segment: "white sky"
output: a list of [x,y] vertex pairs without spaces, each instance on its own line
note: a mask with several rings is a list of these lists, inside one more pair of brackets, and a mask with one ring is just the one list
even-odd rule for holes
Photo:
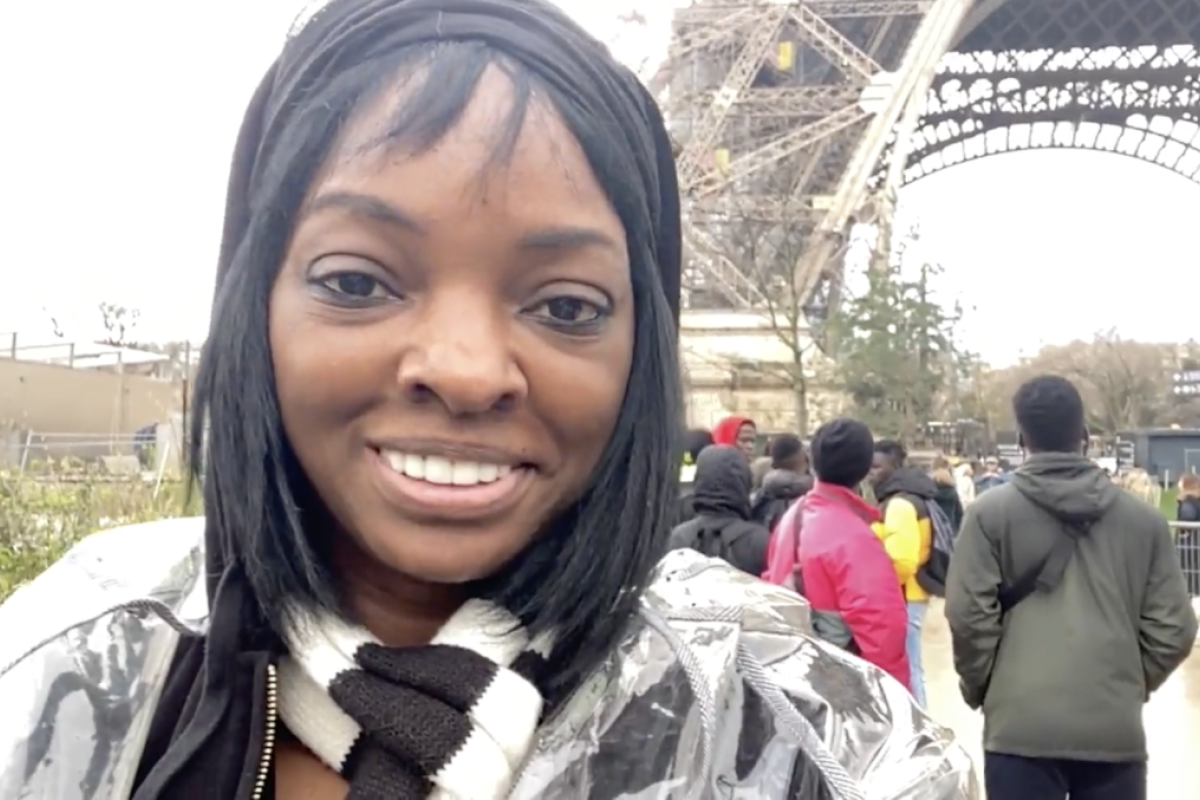
[[[69,0],[65,3],[22,3],[6,8],[0,37],[0,91],[12,116],[0,130],[3,260],[0,270],[0,335],[15,330],[45,337],[49,311],[73,338],[97,335],[100,301],[139,308],[143,338],[200,340],[205,334],[229,156],[245,104],[304,0],[213,0],[190,4],[147,0]],[[1157,167],[1118,156],[1072,152],[1041,152],[998,157],[951,168],[905,190],[904,206],[920,219],[926,256],[946,266],[943,291],[961,299],[972,313],[961,329],[967,344],[995,362],[1112,326],[1128,337],[1170,340],[1195,335],[1195,293],[1185,281],[1200,252],[1196,234],[1200,187]],[[611,38],[614,10],[627,4],[559,1],[603,38]],[[620,50],[637,52],[652,44],[629,33]],[[658,20],[669,14],[671,0],[659,0]]]

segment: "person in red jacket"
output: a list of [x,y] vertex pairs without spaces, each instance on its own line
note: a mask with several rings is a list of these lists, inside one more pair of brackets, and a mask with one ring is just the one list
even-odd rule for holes
[[845,419],[829,422],[816,432],[810,449],[816,479],[814,487],[789,513],[779,525],[799,523],[797,555],[797,587],[810,603],[817,635],[846,649],[889,673],[906,687],[910,687],[910,668],[906,653],[907,614],[905,601],[891,560],[871,526],[879,522],[878,511],[859,496],[855,488],[865,479],[872,465],[874,442],[868,427],[856,421]]
[[729,416],[719,421],[712,431],[713,444],[734,446],[743,451],[748,460],[753,458],[757,442],[757,429],[755,423],[749,418],[738,416]]

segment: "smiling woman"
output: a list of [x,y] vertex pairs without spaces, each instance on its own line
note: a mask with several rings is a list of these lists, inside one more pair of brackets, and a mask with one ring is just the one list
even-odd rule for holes
[[[755,795],[762,798],[959,800],[975,796],[968,761],[890,677],[808,637],[807,608],[799,597],[691,553],[664,554],[674,514],[681,407],[676,340],[680,274],[679,201],[669,138],[651,96],[592,38],[543,0],[335,0],[292,35],[249,108],[234,158],[210,339],[197,382],[193,464],[202,465],[206,519],[121,529],[91,538],[0,609],[0,747],[0,797],[161,800],[291,798],[381,800]],[[54,619],[30,625],[50,605]]]

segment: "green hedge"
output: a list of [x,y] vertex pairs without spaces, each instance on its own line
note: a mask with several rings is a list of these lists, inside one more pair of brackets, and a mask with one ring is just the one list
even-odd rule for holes
[[73,545],[88,534],[107,527],[198,513],[195,507],[188,508],[184,486],[178,484],[165,484],[155,491],[155,486],[141,481],[114,481],[91,477],[66,479],[47,476],[32,477],[0,472],[0,602],[20,586],[35,577],[57,560]]

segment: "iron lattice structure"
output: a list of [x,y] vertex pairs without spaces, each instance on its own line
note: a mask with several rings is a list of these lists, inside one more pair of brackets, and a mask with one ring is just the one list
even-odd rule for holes
[[786,271],[812,312],[836,301],[851,227],[872,222],[878,234],[875,250],[887,253],[896,194],[901,186],[955,164],[1000,153],[1043,147],[1103,150],[1142,159],[1200,183],[1200,0],[740,0],[696,0],[675,13],[669,58],[650,84],[660,97],[679,149],[678,164],[686,217],[687,301],[692,308],[755,308],[771,303],[761,264],[744,264],[729,240],[737,219],[774,227],[803,243]]

